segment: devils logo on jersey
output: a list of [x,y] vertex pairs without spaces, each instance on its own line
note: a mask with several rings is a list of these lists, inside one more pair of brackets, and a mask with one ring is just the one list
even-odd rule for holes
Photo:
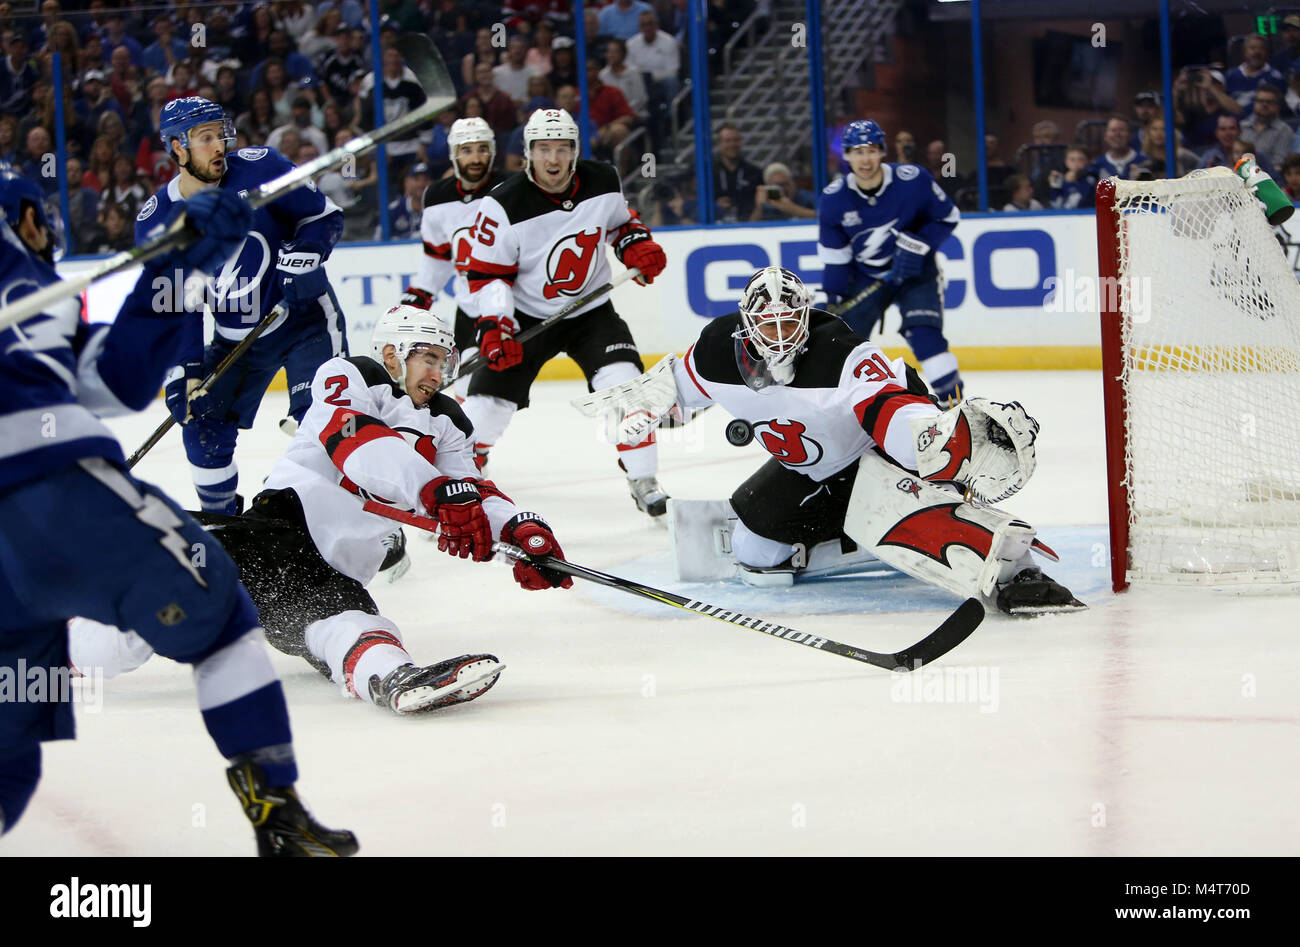
[[947,556],[950,546],[963,546],[973,551],[982,558],[988,558],[994,533],[982,525],[959,517],[955,511],[963,504],[954,502],[927,507],[904,517],[891,527],[879,541],[879,545],[893,545],[915,551],[946,566],[950,566]]
[[755,423],[752,431],[760,440],[764,447],[775,459],[788,466],[794,467],[815,465],[822,458],[824,451],[821,444],[806,436],[807,427],[801,422],[796,420],[774,419]]
[[464,226],[454,231],[451,237],[451,261],[457,272],[464,275],[468,270],[474,242],[473,226]]
[[602,229],[597,227],[590,230],[564,236],[554,244],[546,262],[547,281],[543,288],[543,296],[547,299],[554,299],[560,296],[578,296],[587,280],[600,248]]

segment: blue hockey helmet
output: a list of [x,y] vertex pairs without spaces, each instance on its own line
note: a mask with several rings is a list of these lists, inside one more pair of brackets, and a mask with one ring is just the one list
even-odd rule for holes
[[876,122],[868,119],[851,122],[845,129],[842,138],[842,153],[846,155],[852,148],[867,145],[877,145],[883,150],[886,145],[886,135]]
[[17,232],[25,206],[29,204],[35,208],[38,222],[50,230],[51,225],[46,213],[44,203],[44,194],[37,184],[19,173],[11,165],[0,165],[0,207],[6,220]]
[[182,147],[189,148],[189,131],[198,126],[211,123],[221,123],[222,138],[233,148],[236,138],[233,122],[220,106],[205,98],[196,95],[172,100],[164,105],[160,119],[160,136],[165,150],[172,155],[170,144],[172,139],[178,139]]

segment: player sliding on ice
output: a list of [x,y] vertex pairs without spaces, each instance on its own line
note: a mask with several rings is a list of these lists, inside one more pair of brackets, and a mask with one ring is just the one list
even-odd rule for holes
[[[607,298],[594,301],[523,344],[514,338],[591,290],[609,281],[610,271],[604,244],[611,243],[621,263],[640,270],[639,283],[648,284],[665,269],[665,253],[623,197],[618,172],[609,164],[579,159],[579,129],[564,109],[538,109],[524,126],[524,172],[514,174],[484,198],[472,232],[474,240],[467,276],[476,312],[479,353],[489,365],[472,376],[463,408],[473,425],[480,457],[501,437],[515,412],[528,406],[530,387],[546,361],[564,351],[577,362],[592,391],[634,379],[644,368],[630,331]],[[663,517],[668,497],[657,481],[657,447],[652,429],[641,442],[618,445],[619,465],[627,474],[630,492],[638,508],[652,517]]]
[[[588,414],[614,411],[620,441],[640,440],[671,411],[720,404],[750,429],[773,457],[734,492],[724,518],[735,517],[730,546],[744,580],[757,585],[789,584],[795,579],[877,559],[928,583],[1012,613],[1080,606],[1071,593],[1033,565],[1030,548],[1052,557],[1030,525],[987,505],[1015,494],[1032,475],[1037,424],[1017,403],[1000,404],[977,398],[941,413],[918,375],[899,358],[890,363],[878,347],[853,334],[838,318],[811,308],[811,293],[791,271],[771,265],[755,274],[745,286],[738,312],[712,320],[683,358],[670,355],[639,379],[573,402]],[[698,532],[712,544],[711,524]],[[673,530],[680,544],[689,528]],[[982,502],[963,502],[963,491]]]
[[[416,666],[404,646],[398,625],[381,614],[365,587],[379,571],[392,521],[363,511],[366,499],[429,516],[439,522],[439,548],[464,559],[491,560],[493,536],[538,556],[564,557],[547,524],[536,513],[522,512],[490,481],[477,478],[471,427],[454,399],[436,392],[443,380],[454,376],[457,356],[453,338],[436,315],[402,304],[384,315],[374,329],[371,357],[333,358],[320,367],[311,385],[311,402],[294,439],[243,516],[199,515],[234,560],[260,614],[269,641],[280,651],[302,657],[354,697],[405,715],[475,699],[494,684],[504,667],[492,654],[465,655],[424,667]],[[136,667],[148,654],[114,629],[78,623],[71,630],[74,666]],[[572,586],[572,579],[528,562],[515,562],[514,577],[526,590]]]
[[[263,645],[256,609],[238,580],[234,564],[189,515],[157,489],[130,476],[119,444],[99,418],[141,410],[153,399],[181,344],[188,315],[171,305],[176,296],[164,290],[172,278],[215,273],[245,237],[254,215],[235,191],[213,190],[195,196],[185,207],[187,226],[198,233],[192,244],[147,263],[111,326],[84,324],[78,298],[70,297],[0,332],[0,591],[0,677],[27,682],[34,673],[52,683],[68,670],[67,619],[76,614],[136,630],[149,647],[193,667],[200,712],[218,751],[231,762],[227,777],[253,825],[262,855],[351,855],[359,848],[353,833],[324,828],[304,809],[293,788],[297,772],[284,693]],[[56,685],[40,700],[0,699],[0,832],[17,824],[40,778],[41,742],[74,737],[73,713],[67,689]],[[52,266],[50,229],[37,185],[0,169],[0,301],[7,305],[60,281]],[[142,774],[141,796],[155,800],[166,773]],[[40,541],[55,534],[69,541]]]

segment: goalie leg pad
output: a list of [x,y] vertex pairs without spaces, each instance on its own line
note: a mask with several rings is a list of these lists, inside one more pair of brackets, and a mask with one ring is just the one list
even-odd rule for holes
[[844,521],[844,532],[864,549],[894,568],[963,597],[979,597],[992,607],[998,583],[1005,583],[1030,563],[1029,551],[1035,534],[1034,527],[999,510],[964,503],[959,495],[915,476],[871,453],[863,455]]
[[671,497],[666,504],[670,543],[673,553],[675,573],[680,581],[712,581],[735,577],[737,569],[732,544],[732,531],[738,522],[735,512],[727,500],[683,500]]

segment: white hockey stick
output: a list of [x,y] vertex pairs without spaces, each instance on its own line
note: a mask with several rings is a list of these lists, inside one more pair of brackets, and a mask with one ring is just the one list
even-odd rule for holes
[[[427,97],[425,104],[408,114],[323,155],[262,185],[247,196],[250,205],[256,209],[303,185],[319,173],[341,166],[349,160],[367,153],[382,143],[417,127],[456,102],[454,87],[429,37],[422,34],[405,34],[395,39],[395,45],[416,76]],[[166,232],[142,245],[115,255],[92,269],[52,284],[0,309],[0,330],[23,321],[59,301],[79,295],[94,282],[187,245],[198,236],[182,214]]]

